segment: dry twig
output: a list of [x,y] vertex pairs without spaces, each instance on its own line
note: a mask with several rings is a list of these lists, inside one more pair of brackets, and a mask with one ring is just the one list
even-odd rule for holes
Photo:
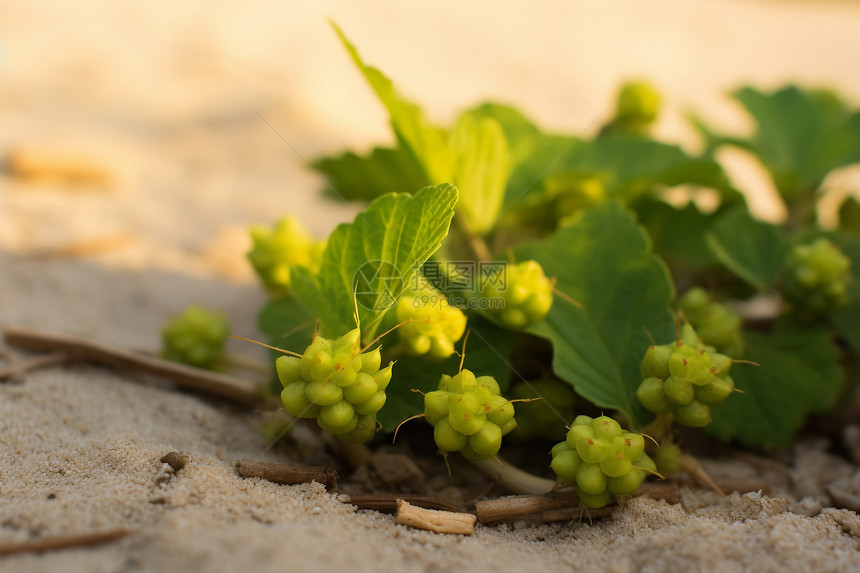
[[108,542],[122,538],[132,533],[132,531],[121,529],[58,537],[51,537],[2,546],[0,546],[0,556],[6,556],[19,553],[34,553],[76,547],[90,546]]
[[402,499],[398,499],[397,507],[396,523],[439,533],[445,533],[471,535],[474,531],[476,516],[468,513],[458,513],[420,508],[412,505]]
[[315,481],[327,487],[334,487],[338,479],[338,473],[334,468],[322,466],[302,466],[285,464],[258,462],[241,460],[236,462],[237,469],[242,477],[259,477],[275,483],[290,485],[308,483]]
[[385,494],[361,495],[354,495],[342,490],[342,493],[348,496],[349,500],[343,502],[355,505],[358,509],[367,510],[374,510],[385,513],[394,513],[398,507],[398,500],[402,500],[416,506],[428,509],[441,510],[445,510],[449,512],[458,510],[459,506],[455,503],[438,498],[414,494],[391,493]]
[[64,353],[69,361],[86,361],[123,369],[129,369],[166,378],[182,387],[211,394],[244,404],[257,405],[262,401],[259,392],[245,381],[229,376],[199,369],[162,359],[104,345],[76,337],[52,334],[14,327],[4,329],[4,338],[7,344],[28,350]]

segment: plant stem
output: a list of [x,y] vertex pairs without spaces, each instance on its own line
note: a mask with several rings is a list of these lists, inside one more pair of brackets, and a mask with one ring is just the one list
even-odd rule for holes
[[510,492],[518,494],[544,494],[553,490],[557,486],[555,481],[530,474],[497,457],[493,459],[476,461],[472,462],[480,471],[493,478]]

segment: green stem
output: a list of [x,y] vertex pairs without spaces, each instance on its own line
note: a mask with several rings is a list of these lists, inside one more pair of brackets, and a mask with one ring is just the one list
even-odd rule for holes
[[557,482],[534,475],[524,471],[497,457],[489,460],[471,461],[478,469],[490,477],[496,479],[498,483],[513,493],[534,495],[547,493],[555,489]]

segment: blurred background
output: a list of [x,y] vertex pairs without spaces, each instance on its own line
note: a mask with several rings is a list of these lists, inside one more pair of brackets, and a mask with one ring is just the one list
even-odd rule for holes
[[[592,124],[609,110],[619,84],[626,79],[647,78],[662,91],[666,107],[655,134],[695,150],[697,141],[683,114],[692,109],[728,131],[747,129],[748,119],[725,93],[746,83],[768,90],[790,83],[837,89],[854,105],[859,105],[860,3],[844,1],[697,0],[527,2],[441,1],[432,3],[262,0],[154,2],[34,0],[0,5],[0,153],[7,166],[0,175],[0,249],[16,254],[85,256],[123,267],[153,266],[190,273],[215,273],[241,281],[251,276],[243,257],[250,223],[269,224],[286,213],[297,213],[317,236],[355,215],[355,207],[319,198],[321,182],[304,161],[349,148],[363,150],[392,140],[385,113],[344,51],[326,19],[336,20],[367,60],[391,77],[401,92],[422,105],[432,120],[448,124],[459,110],[487,99],[514,104],[547,130],[589,134]],[[768,184],[755,164],[742,156],[726,158],[736,182],[766,198],[754,208],[766,219],[781,216],[767,201]],[[71,165],[78,175],[57,177],[39,171],[39,165]],[[36,166],[26,178],[11,167]]]

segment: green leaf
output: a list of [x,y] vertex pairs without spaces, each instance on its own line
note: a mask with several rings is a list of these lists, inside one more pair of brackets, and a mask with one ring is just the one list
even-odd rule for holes
[[733,394],[722,404],[712,410],[713,422],[704,430],[722,439],[736,438],[744,444],[776,449],[783,449],[791,444],[795,433],[809,413],[821,411],[833,406],[842,386],[842,372],[837,362],[838,352],[827,333],[808,327],[801,328],[781,322],[774,331],[767,334],[745,331],[744,336],[748,349],[743,358],[759,363],[759,367],[739,363],[732,367],[730,374],[738,389],[745,392]]
[[297,299],[289,296],[271,300],[266,303],[258,315],[258,325],[261,331],[267,335],[270,345],[297,353],[303,353],[311,341],[314,331],[316,316],[305,308]]
[[727,213],[716,222],[706,236],[707,245],[713,253],[725,266],[739,277],[759,290],[765,290],[774,286],[780,276],[790,251],[790,244],[778,227],[754,219],[746,208],[737,208]]
[[516,250],[516,260],[534,259],[542,264],[547,275],[558,280],[556,288],[583,304],[581,309],[557,296],[547,319],[528,329],[531,333],[549,340],[554,347],[553,368],[558,376],[572,384],[577,392],[598,406],[621,411],[633,425],[641,425],[648,417],[633,395],[641,381],[639,366],[650,343],[646,330],[658,340],[674,337],[674,319],[668,305],[673,295],[673,285],[665,265],[653,254],[648,236],[629,213],[617,204],[609,203],[586,213],[577,223],[563,228],[546,240]]
[[448,144],[448,137],[445,131],[433,126],[425,119],[421,110],[417,105],[402,97],[395,89],[391,80],[376,68],[365,64],[355,47],[346,37],[340,28],[332,22],[331,23],[347,51],[388,112],[391,124],[398,138],[415,156],[423,166],[431,182],[436,184],[452,181],[454,158]]
[[[788,198],[811,193],[818,189],[826,174],[837,167],[860,161],[860,112],[848,110],[845,104],[832,92],[821,90],[804,90],[796,86],[789,86],[771,93],[765,93],[751,87],[743,87],[732,94],[746,109],[756,123],[755,133],[749,138],[721,138],[711,132],[712,144],[729,143],[753,151],[770,172],[780,192]],[[702,124],[700,131],[710,133]]]
[[718,261],[706,244],[705,234],[718,216],[714,213],[705,214],[700,211],[694,203],[689,203],[682,208],[677,208],[660,200],[652,199],[637,202],[634,206],[640,222],[646,227],[653,241],[655,252],[666,260],[671,268],[682,267],[688,269],[700,269],[717,265]]
[[722,168],[713,159],[690,156],[677,146],[637,137],[618,135],[611,135],[592,140],[580,140],[563,156],[556,171],[572,171],[602,176],[605,180],[608,195],[628,201],[662,186],[668,187],[684,184],[696,185],[717,190],[733,200],[738,199],[738,194],[731,186]]
[[[423,411],[423,396],[411,389],[416,389],[426,393],[437,389],[440,378],[443,373],[452,375],[459,371],[460,357],[455,355],[442,362],[431,362],[421,358],[409,356],[398,359],[392,371],[392,380],[386,391],[387,397],[386,406],[377,414],[384,431],[390,432],[402,421]],[[514,346],[514,333],[498,327],[486,320],[479,317],[469,319],[469,327],[472,331],[468,340],[464,368],[469,369],[478,376],[489,375],[494,377],[503,391],[508,387],[511,374],[509,366],[509,358]]]
[[460,117],[454,130],[451,144],[455,161],[453,180],[460,191],[460,201],[458,207],[458,213],[465,217],[471,231],[478,234],[483,234],[490,230],[495,224],[500,212],[510,171],[511,159],[504,133],[500,125],[492,118],[476,118],[467,112]]
[[429,182],[421,167],[411,154],[399,148],[395,149],[377,147],[367,156],[363,157],[351,152],[347,152],[337,157],[322,158],[314,161],[311,166],[325,176],[328,183],[324,190],[327,195],[348,200],[362,200],[369,201],[383,195],[394,192],[408,192],[425,187]]
[[445,184],[423,189],[413,196],[406,194],[390,194],[377,199],[351,223],[340,224],[330,236],[317,274],[300,267],[292,268],[294,293],[307,308],[313,309],[321,321],[321,331],[327,335],[339,336],[354,327],[353,317],[356,301],[364,340],[372,340],[384,315],[403,293],[425,261],[437,250],[448,232],[458,194],[455,186]]

